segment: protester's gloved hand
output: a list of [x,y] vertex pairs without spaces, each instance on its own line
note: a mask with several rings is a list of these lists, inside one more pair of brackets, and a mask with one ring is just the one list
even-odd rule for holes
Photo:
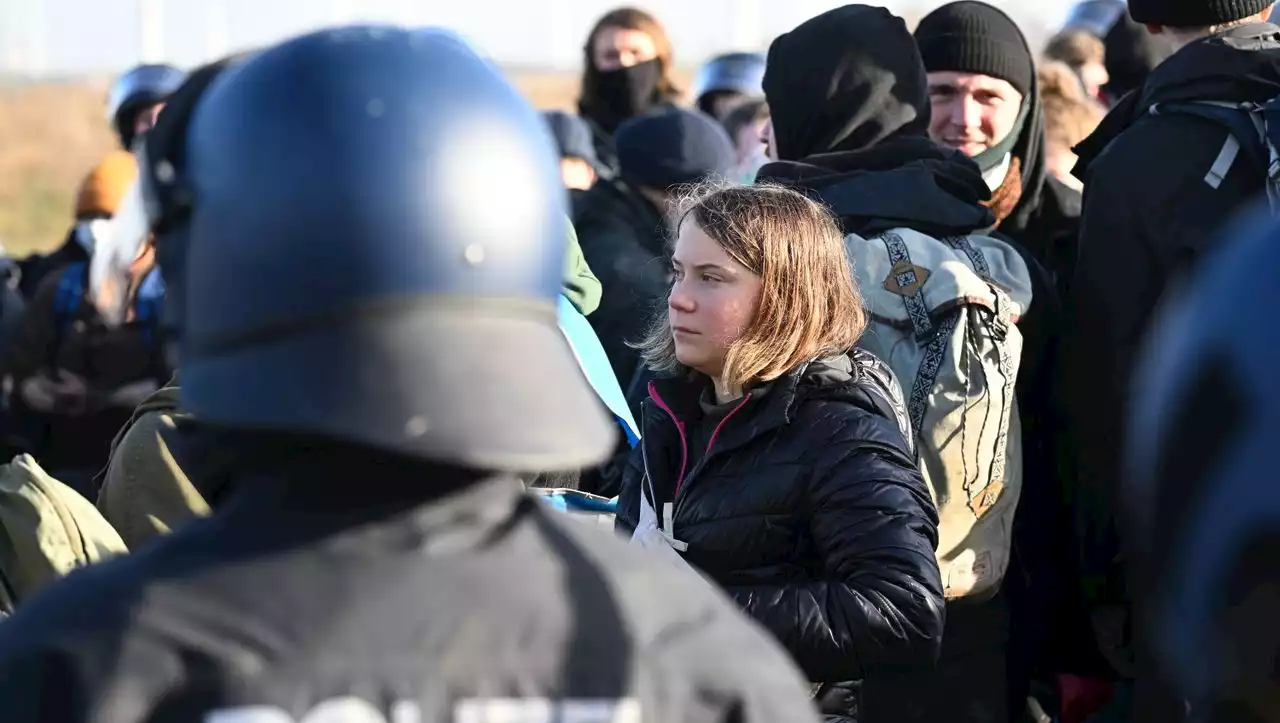
[[87,404],[88,390],[87,382],[79,376],[59,369],[55,378],[43,373],[37,374],[24,380],[20,387],[20,392],[26,404],[34,410],[41,412],[53,412],[76,415],[84,412]]

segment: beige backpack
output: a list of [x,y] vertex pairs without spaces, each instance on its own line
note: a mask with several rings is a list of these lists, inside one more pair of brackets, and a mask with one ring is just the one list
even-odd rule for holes
[[63,576],[80,567],[99,562],[115,555],[126,553],[127,549],[118,534],[91,503],[73,489],[51,477],[29,455],[20,455],[10,463],[0,467],[0,606],[6,614],[46,584]]
[[990,596],[998,589],[1009,563],[1012,524],[1022,485],[1022,445],[1014,390],[1023,342],[1015,322],[1031,303],[1031,278],[1025,262],[1010,245],[993,237],[974,235],[940,240],[909,229],[897,229],[871,239],[849,234],[846,241],[870,318],[868,329],[859,345],[882,359],[894,370],[906,394],[920,468],[931,489],[940,514],[938,560],[947,599]]

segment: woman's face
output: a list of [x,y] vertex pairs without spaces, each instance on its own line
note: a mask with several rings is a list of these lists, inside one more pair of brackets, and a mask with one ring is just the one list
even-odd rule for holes
[[606,72],[634,66],[655,59],[658,54],[657,46],[652,37],[643,31],[614,27],[606,27],[597,32],[591,44],[591,52],[594,65],[597,70]]
[[677,238],[672,258],[674,281],[669,297],[668,314],[675,344],[676,356],[680,363],[713,378],[721,377],[728,349],[745,333],[754,317],[761,288],[761,278],[734,260],[690,218],[683,223]]

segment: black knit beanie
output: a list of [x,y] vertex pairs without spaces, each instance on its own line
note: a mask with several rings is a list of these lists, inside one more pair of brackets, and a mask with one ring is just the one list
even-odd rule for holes
[[698,182],[704,179],[727,176],[736,162],[736,152],[732,142],[719,122],[697,110],[671,107],[666,107],[628,120],[619,126],[614,138],[620,174],[623,180],[636,185],[665,189],[671,186]]
[[1237,21],[1261,13],[1272,4],[1272,0],[1128,0],[1129,14],[1138,23],[1180,28],[1199,28]]
[[1034,72],[1034,62],[1020,29],[1004,12],[988,4],[971,0],[963,0],[942,6],[922,19],[914,34],[926,70],[930,72],[960,72],[981,74],[1005,80],[1024,96],[1030,92]]

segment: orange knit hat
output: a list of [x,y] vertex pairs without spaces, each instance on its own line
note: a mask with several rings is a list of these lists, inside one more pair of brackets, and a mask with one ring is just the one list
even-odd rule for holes
[[76,199],[75,210],[76,219],[92,216],[113,216],[117,210],[125,195],[138,176],[138,168],[135,156],[123,150],[113,152],[104,159],[90,172],[81,185]]

